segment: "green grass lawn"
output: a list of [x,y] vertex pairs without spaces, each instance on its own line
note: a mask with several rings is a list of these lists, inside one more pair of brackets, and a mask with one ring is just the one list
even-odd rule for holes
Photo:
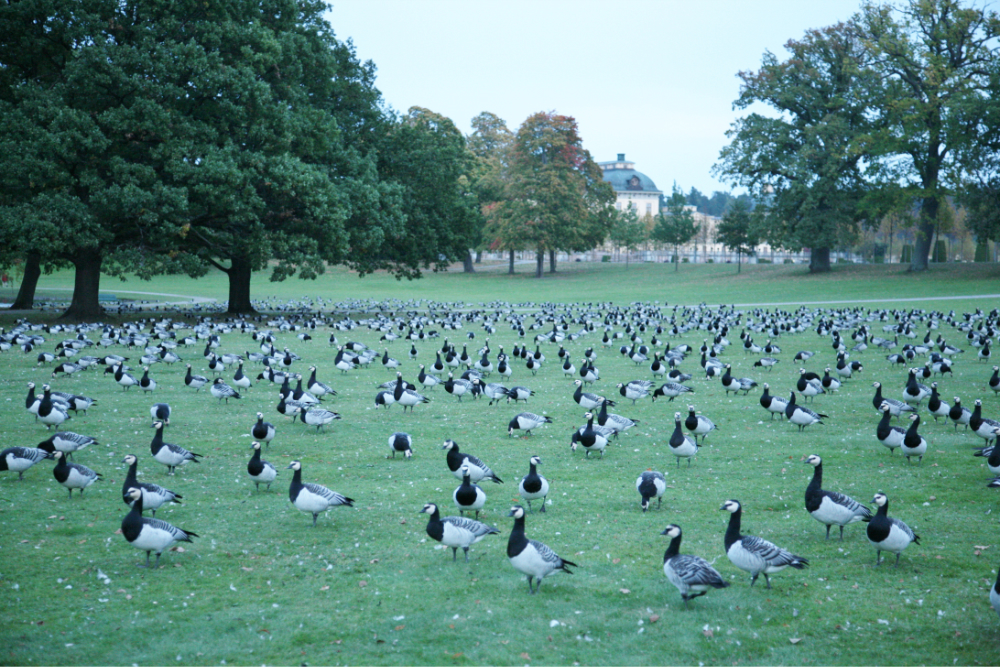
[[[0,474],[0,655],[5,664],[892,664],[998,664],[998,617],[987,600],[998,570],[998,494],[988,487],[985,460],[971,455],[980,437],[927,419],[919,429],[931,445],[923,463],[911,465],[876,442],[871,382],[880,380],[887,396],[899,398],[907,373],[872,349],[859,356],[866,369],[834,395],[817,397],[813,408],[831,417],[801,433],[785,421],[770,421],[758,402],[759,390],[727,398],[718,381],[704,382],[695,355],[683,364],[696,391],[690,402],[621,401],[613,411],[641,421],[597,459],[569,451],[570,434],[585,421],[556,359],[557,345],[542,344],[546,366],[534,377],[518,362],[510,382],[536,391],[527,406],[454,399],[438,387],[413,414],[375,408],[376,385],[394,376],[378,365],[341,375],[323,327],[309,343],[281,333],[276,348],[289,347],[340,393],[327,403],[343,417],[319,434],[276,413],[278,387],[261,382],[228,406],[183,386],[184,364],[150,370],[160,386],[152,396],[123,390],[99,370],[51,381],[54,389],[97,397],[98,405],[62,426],[101,441],[75,457],[105,478],[71,501],[44,461],[24,475]],[[738,278],[734,266],[602,266],[577,264],[541,281],[522,275],[448,273],[402,284],[382,274],[359,279],[336,269],[315,282],[269,283],[255,276],[255,297],[384,299],[480,302],[753,303],[859,300],[971,296],[997,293],[997,266],[955,266],[914,277],[895,267],[839,267],[827,281],[803,274],[804,267],[745,267]],[[803,493],[813,471],[800,460],[812,452],[824,457],[825,486],[867,503],[878,490],[890,497],[890,514],[907,522],[922,538],[902,554],[900,567],[879,566],[863,525],[848,526],[844,542],[824,539],[824,527],[803,510]],[[421,507],[430,500],[456,515],[451,496],[459,482],[447,471],[441,444],[447,437],[490,464],[506,483],[482,485],[489,498],[480,519],[502,530],[472,547],[470,564],[456,563],[425,534]],[[181,550],[164,553],[159,570],[136,568],[145,557],[116,532],[127,509],[120,495],[127,453],[138,455],[140,478],[176,490],[185,503],[160,509],[156,516],[201,535]],[[574,574],[548,577],[535,597],[507,560],[508,512],[534,453],[551,485],[548,512],[528,515],[527,533],[579,565]],[[811,560],[809,569],[778,572],[769,591],[731,564],[722,549],[728,514],[717,510],[728,497],[744,503],[744,533],[758,535]],[[37,444],[49,436],[23,409],[27,382],[49,382],[51,370],[15,349],[0,355],[0,415],[6,446]],[[738,328],[724,357],[734,369],[786,396],[799,374],[793,355],[802,348],[819,352],[806,367],[820,373],[835,360],[828,338],[811,331],[779,338],[781,364],[767,374],[739,349]],[[688,611],[661,571],[668,523],[684,528],[683,552],[705,557],[733,584],[692,602]],[[986,416],[998,418],[998,399],[986,386],[991,370],[944,320],[939,333],[963,349],[952,376],[939,380],[942,396],[984,400]],[[317,528],[288,502],[289,461],[303,461],[303,477],[357,499],[354,508],[336,508],[320,517]],[[565,346],[578,366],[586,347],[595,347],[602,378],[591,390],[612,397],[617,383],[652,375],[602,343],[599,330]],[[150,455],[149,406],[162,400],[175,410],[165,438],[206,456],[171,476]],[[688,402],[718,423],[691,467],[677,467],[666,441]],[[270,492],[256,492],[245,470],[257,410],[279,430],[265,457],[280,470]],[[211,297],[226,295],[219,274],[200,281],[175,278],[121,284],[106,278],[101,291],[125,295],[125,289]],[[665,472],[669,487],[662,507],[642,514],[634,480],[648,467]],[[414,382],[418,363],[432,364],[440,339],[417,343],[417,363],[402,339],[387,347]],[[548,414],[555,422],[524,438],[508,438],[507,422],[521,410]],[[999,307],[996,299],[900,302],[900,308],[966,311]],[[414,436],[414,460],[388,459],[387,438],[398,429]],[[458,332],[439,332],[472,352],[488,338],[477,321]],[[501,319],[490,339],[491,357],[524,341]],[[257,351],[248,333],[223,334],[221,352]],[[360,328],[335,335],[383,350],[377,331]],[[179,352],[206,376],[201,346]],[[699,346],[707,334],[694,331],[669,343]],[[43,278],[45,289],[67,285],[68,273]],[[53,334],[40,349],[51,350],[64,335]]]

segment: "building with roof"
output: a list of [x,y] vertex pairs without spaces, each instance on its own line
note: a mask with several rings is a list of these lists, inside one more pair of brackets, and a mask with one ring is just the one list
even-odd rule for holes
[[603,180],[612,186],[616,195],[616,209],[621,210],[634,209],[638,216],[642,217],[648,215],[655,216],[660,212],[663,194],[649,177],[635,169],[635,163],[625,160],[625,154],[618,154],[616,161],[599,162],[598,166],[602,169]]

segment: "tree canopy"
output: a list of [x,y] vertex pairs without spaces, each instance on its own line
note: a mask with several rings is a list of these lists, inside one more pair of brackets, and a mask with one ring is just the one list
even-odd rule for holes
[[663,244],[674,246],[674,260],[676,272],[681,261],[677,247],[690,241],[698,232],[698,226],[691,211],[686,206],[687,199],[676,184],[672,188],[672,193],[667,202],[666,211],[661,211],[656,218],[656,222],[651,234],[653,239]]

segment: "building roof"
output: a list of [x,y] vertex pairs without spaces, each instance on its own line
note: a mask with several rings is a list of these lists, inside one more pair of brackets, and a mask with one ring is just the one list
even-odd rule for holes
[[603,180],[609,183],[616,192],[644,192],[654,194],[662,194],[650,177],[634,169],[634,163],[625,160],[624,154],[619,154],[617,161],[602,162],[598,163],[602,170]]

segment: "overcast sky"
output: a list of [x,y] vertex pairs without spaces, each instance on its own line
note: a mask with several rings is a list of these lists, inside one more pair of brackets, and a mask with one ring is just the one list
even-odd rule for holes
[[329,19],[339,39],[352,39],[361,60],[372,60],[378,68],[377,86],[390,107],[405,112],[410,106],[421,106],[450,117],[464,134],[471,132],[470,120],[484,110],[501,116],[513,132],[533,112],[551,111],[575,117],[585,146],[596,161],[614,160],[621,152],[667,193],[675,181],[686,192],[694,186],[706,194],[730,187],[714,179],[710,171],[726,141],[725,133],[736,117],[731,107],[739,92],[738,71],[758,69],[765,50],[785,58],[784,42],[802,37],[807,29],[827,26],[849,18],[860,7],[860,0],[630,0],[615,3],[584,0],[334,0]]

